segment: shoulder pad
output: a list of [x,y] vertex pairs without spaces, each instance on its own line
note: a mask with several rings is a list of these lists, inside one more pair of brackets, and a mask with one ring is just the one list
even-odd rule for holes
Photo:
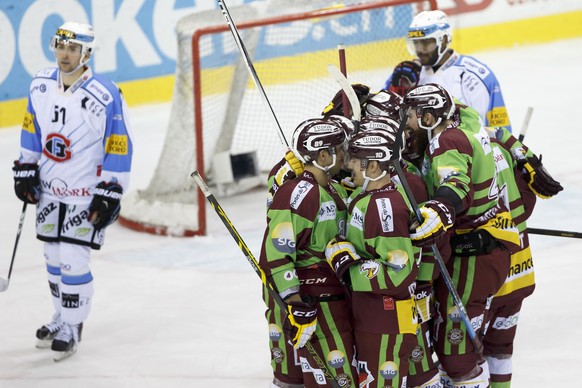
[[50,68],[45,68],[39,71],[35,74],[35,78],[51,78],[56,79],[56,76],[58,68],[54,67],[48,67]]
[[480,77],[481,79],[485,79],[491,74],[491,70],[484,64],[474,58],[469,56],[465,56],[461,55],[459,60],[458,65],[463,67]]
[[94,78],[87,82],[84,86],[84,88],[97,98],[100,101],[105,105],[109,104],[113,100],[113,96],[106,86]]

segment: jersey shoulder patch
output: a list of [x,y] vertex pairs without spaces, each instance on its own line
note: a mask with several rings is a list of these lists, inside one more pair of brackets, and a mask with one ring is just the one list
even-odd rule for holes
[[113,95],[103,83],[96,79],[92,78],[82,87],[98,99],[103,105],[107,105],[113,101]]
[[460,55],[457,65],[463,67],[468,70],[475,74],[482,79],[487,78],[492,72],[486,65],[474,58],[469,56]]
[[35,74],[35,78],[47,78],[56,79],[57,73],[58,68],[54,67],[48,67],[50,68],[45,68],[39,71]]

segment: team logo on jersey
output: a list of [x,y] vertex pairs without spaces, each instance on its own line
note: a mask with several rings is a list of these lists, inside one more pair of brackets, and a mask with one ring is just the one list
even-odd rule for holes
[[390,232],[394,231],[393,211],[390,200],[386,198],[380,198],[376,200],[376,204],[381,226],[384,232]]
[[464,338],[464,334],[462,330],[457,328],[454,328],[449,331],[447,335],[447,339],[451,344],[456,345],[460,344],[463,340]]
[[271,234],[271,240],[273,245],[277,251],[287,254],[291,254],[295,252],[296,244],[292,224],[289,222],[283,222],[276,226]]
[[271,350],[273,361],[274,359],[275,363],[280,364],[285,360],[285,355],[282,349],[275,347],[274,346]]
[[366,278],[371,280],[372,279],[377,276],[380,266],[378,263],[373,260],[364,260],[360,266],[360,274],[363,274]]
[[352,379],[347,375],[342,373],[340,374],[338,374],[335,379],[340,387],[341,388],[346,388],[351,386]]
[[337,349],[332,351],[327,355],[327,361],[329,365],[336,369],[340,368],[345,364],[346,358],[344,354],[344,353]]
[[424,350],[418,345],[416,345],[410,354],[409,359],[412,362],[416,363],[421,362],[424,356]]
[[398,375],[398,366],[395,362],[391,361],[386,361],[380,366],[380,370],[379,371],[383,378],[387,380],[391,380]]
[[62,162],[66,161],[70,159],[72,154],[69,148],[71,143],[69,139],[62,135],[58,133],[51,133],[47,136],[43,152],[43,154],[52,160],[58,162]]

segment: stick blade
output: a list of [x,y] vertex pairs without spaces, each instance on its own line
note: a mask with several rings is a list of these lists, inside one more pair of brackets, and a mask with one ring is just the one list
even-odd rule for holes
[[5,292],[8,288],[9,284],[9,280],[2,278],[0,278],[0,292]]

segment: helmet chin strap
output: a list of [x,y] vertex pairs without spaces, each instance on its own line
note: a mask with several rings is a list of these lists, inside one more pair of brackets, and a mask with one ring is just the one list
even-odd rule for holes
[[[437,59],[435,63],[430,66],[435,66],[439,65],[442,59],[447,52],[448,50],[448,43],[447,45],[442,52],[443,53],[439,53]],[[438,53],[440,51],[440,47],[442,47],[442,41],[440,46],[436,48]]]
[[78,66],[73,70],[69,72],[65,72],[61,70],[59,71],[63,74],[66,75],[70,75],[74,73],[82,67],[90,60],[91,56],[89,56],[87,57],[87,53],[84,53],[82,57],[83,58],[88,57],[87,58],[86,60],[81,59]]
[[332,157],[332,161],[333,161],[331,165],[324,167],[320,166],[314,159],[313,164],[316,168],[317,168],[323,171],[327,174],[331,168],[335,166],[337,160],[335,152]]
[[387,172],[385,169],[379,176],[375,178],[371,178],[367,176],[365,170],[363,172],[364,182],[362,186],[362,191],[366,191],[369,182],[373,182],[378,180],[386,176]]
[[418,123],[419,127],[427,131],[428,135],[428,141],[430,142],[432,139],[432,135],[433,129],[437,127],[442,121],[442,119],[440,116],[437,121],[433,125],[429,127],[422,124],[422,119],[418,119]]

